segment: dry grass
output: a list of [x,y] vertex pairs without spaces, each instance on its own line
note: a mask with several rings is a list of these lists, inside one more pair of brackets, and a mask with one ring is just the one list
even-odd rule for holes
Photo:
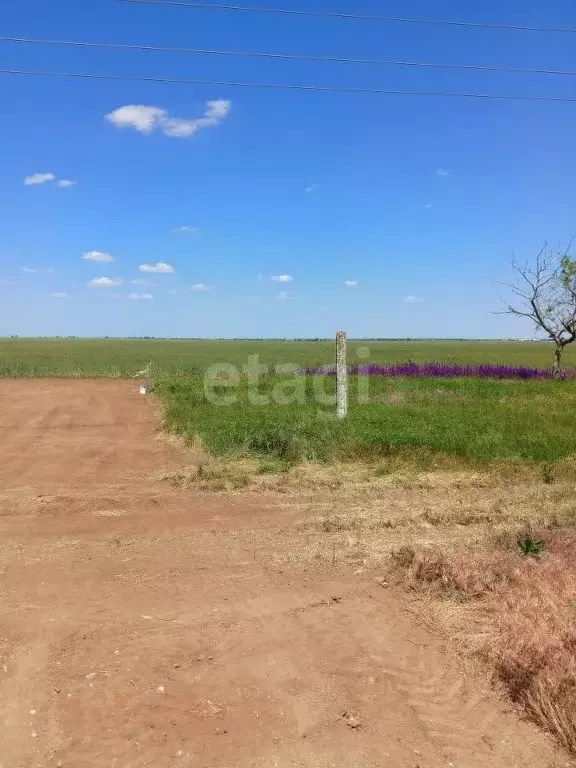
[[[489,665],[496,680],[503,686],[512,700],[522,706],[531,719],[541,727],[554,734],[565,748],[576,755],[576,562],[574,558],[576,531],[572,528],[553,529],[523,529],[516,535],[501,535],[481,548],[449,555],[439,550],[418,551],[407,545],[393,554],[392,573],[406,586],[421,593],[449,599],[453,606],[448,619],[452,630],[456,627],[467,648]],[[523,556],[518,541],[543,541],[545,548],[540,556]]]

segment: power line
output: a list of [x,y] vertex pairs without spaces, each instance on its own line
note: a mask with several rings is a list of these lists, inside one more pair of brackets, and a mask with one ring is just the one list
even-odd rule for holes
[[280,14],[296,16],[330,18],[364,21],[461,27],[468,28],[535,32],[576,34],[576,29],[568,28],[540,27],[534,26],[460,21],[423,18],[399,17],[379,15],[363,15],[341,12],[332,12],[303,10],[280,8],[231,5],[194,2],[184,2],[180,0],[120,0],[121,2],[148,5],[157,5],[187,7],[194,9],[201,9],[242,12]]
[[140,51],[214,55],[219,56],[258,58],[282,60],[377,65],[437,69],[450,69],[528,74],[538,74],[564,76],[576,76],[576,70],[558,70],[459,64],[406,61],[399,60],[362,59],[343,57],[321,56],[259,52],[233,51],[213,49],[205,49],[147,45],[143,44],[108,43],[71,40],[59,40],[12,37],[0,37],[0,43],[35,44],[54,45],[112,50],[136,50]]
[[88,73],[37,71],[6,69],[0,69],[0,75],[48,77],[59,77],[111,81],[148,82],[166,84],[189,85],[206,85],[226,87],[273,89],[333,93],[391,95],[423,97],[454,97],[485,100],[543,102],[576,103],[576,98],[523,95],[502,95],[486,93],[464,92],[445,92],[441,91],[427,92],[372,88],[362,88],[275,83],[262,83],[197,79],[179,79],[141,76],[109,75]]

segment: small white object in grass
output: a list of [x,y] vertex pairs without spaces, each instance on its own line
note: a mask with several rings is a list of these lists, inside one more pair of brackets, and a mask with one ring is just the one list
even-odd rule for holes
[[140,395],[145,395],[147,394],[147,390],[145,386],[141,386],[140,385],[139,390]]

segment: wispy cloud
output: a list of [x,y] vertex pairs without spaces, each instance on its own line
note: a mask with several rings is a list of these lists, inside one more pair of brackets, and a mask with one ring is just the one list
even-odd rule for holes
[[98,278],[93,278],[87,285],[90,287],[113,287],[121,285],[123,281],[119,278],[100,277]]
[[193,285],[189,286],[189,290],[198,292],[207,291],[211,290],[211,287],[206,285],[202,283],[198,283]]
[[291,275],[287,274],[281,274],[279,275],[275,275],[270,277],[270,280],[274,282],[281,283],[288,283],[293,281],[293,277]]
[[62,188],[68,188],[77,184],[77,181],[68,179],[57,179],[55,175],[51,173],[37,173],[25,177],[24,182],[24,186],[32,186],[55,182],[55,186]]
[[4,278],[0,278],[0,285],[15,285],[17,281],[5,279]]
[[276,300],[282,301],[286,300],[290,297],[289,296],[288,292],[284,291],[280,291],[276,296]]
[[153,286],[156,284],[152,282],[145,278],[135,278],[137,279],[132,279],[128,281],[131,285],[144,286]]
[[126,295],[129,300],[151,300],[155,297],[152,294],[148,293],[130,293]]
[[414,304],[416,303],[420,303],[424,302],[424,299],[416,296],[409,295],[404,298],[404,303]]
[[167,274],[175,272],[174,267],[166,263],[160,262],[155,263],[157,264],[143,264],[139,265],[139,271],[147,273]]
[[181,225],[183,226],[176,227],[172,229],[173,234],[174,233],[196,233],[198,232],[198,228],[191,226],[185,225]]
[[306,187],[304,190],[307,193],[311,193],[318,189],[319,185],[320,184],[315,183]]
[[355,279],[353,280],[349,279],[344,281],[344,285],[347,287],[357,287],[359,283],[359,280]]
[[51,292],[50,296],[57,299],[64,299],[69,297],[69,294],[65,292]]
[[53,181],[57,178],[51,173],[36,173],[25,177],[24,181],[24,185],[27,186],[41,185]]
[[441,167],[436,170],[436,176],[442,177],[446,177],[450,175],[451,175],[452,171],[450,169],[446,169]]
[[55,272],[55,268],[32,268],[25,266],[19,269],[24,273],[35,274],[37,273],[52,274]]
[[231,108],[231,101],[222,99],[206,101],[205,106],[205,112],[201,118],[185,119],[170,116],[167,110],[156,106],[136,105],[129,105],[121,107],[105,116],[108,121],[120,128],[131,128],[143,134],[150,134],[156,131],[160,131],[167,136],[177,138],[192,138],[200,129],[218,125],[227,117]]
[[38,270],[36,268],[32,268],[25,266],[20,268],[22,272],[27,273],[36,273]]
[[83,253],[81,259],[88,261],[102,263],[110,263],[114,261],[114,257],[110,253],[95,251]]
[[433,206],[434,205],[430,202],[429,202],[424,205],[425,210],[426,209],[431,209]]

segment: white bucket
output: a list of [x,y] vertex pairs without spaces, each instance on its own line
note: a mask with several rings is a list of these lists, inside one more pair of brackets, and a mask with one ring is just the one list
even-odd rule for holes
[[147,394],[147,390],[145,386],[141,385],[139,389],[140,396],[141,395],[145,395]]

